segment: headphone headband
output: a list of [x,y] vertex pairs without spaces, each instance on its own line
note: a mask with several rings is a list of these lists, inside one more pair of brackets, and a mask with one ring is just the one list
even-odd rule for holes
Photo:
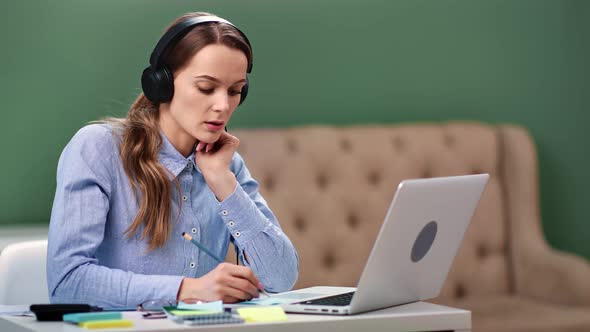
[[[226,20],[216,16],[199,16],[197,17],[192,17],[179,23],[166,32],[158,42],[153,51],[150,57],[150,66],[155,70],[161,67],[161,57],[164,52],[171,43],[175,43],[186,32],[191,28],[199,24],[212,22],[225,23],[235,28],[239,32],[251,49],[250,42],[244,33],[232,23]],[[253,63],[252,59],[250,59],[246,73],[250,73],[252,69]]]
[[[141,79],[142,89],[144,94],[147,99],[154,103],[161,103],[170,101],[174,94],[174,76],[162,59],[164,52],[175,43],[192,28],[199,24],[214,22],[228,24],[237,30],[251,49],[250,42],[244,33],[234,25],[228,21],[216,16],[208,15],[204,16],[191,17],[180,22],[169,29],[159,40],[150,56],[149,66],[143,70]],[[242,88],[240,95],[240,104],[242,104],[248,95],[249,82],[246,74],[246,83]],[[247,69],[247,73],[251,72],[253,64],[252,58],[250,58]]]

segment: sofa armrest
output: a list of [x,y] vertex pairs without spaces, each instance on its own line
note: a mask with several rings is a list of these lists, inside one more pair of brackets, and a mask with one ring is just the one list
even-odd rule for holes
[[507,210],[507,218],[509,222],[509,238],[513,271],[513,288],[516,293],[556,303],[583,305],[590,305],[590,263],[582,258],[577,256],[552,249],[546,242],[540,221],[538,170],[538,162],[535,145],[532,138],[524,128],[517,126],[507,125],[500,127],[499,131],[501,144],[502,156],[501,160]]
[[552,249],[545,244],[536,248],[523,249],[515,258],[518,265],[517,284],[517,292],[523,295],[548,302],[569,305],[581,305],[590,306],[590,263],[582,257]]

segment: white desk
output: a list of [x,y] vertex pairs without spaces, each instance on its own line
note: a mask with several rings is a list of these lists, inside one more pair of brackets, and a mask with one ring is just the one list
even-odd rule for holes
[[[215,331],[268,332],[273,331],[298,332],[303,331],[307,332],[322,331],[355,332],[362,331],[366,332],[393,331],[455,331],[466,332],[471,331],[471,315],[469,311],[423,302],[418,302],[356,315],[346,316],[333,316],[298,314],[288,314],[289,322],[265,323],[251,323],[227,325],[187,326],[175,323],[166,319],[149,320],[143,319],[138,312],[124,312],[125,317],[134,321],[134,328],[121,328],[112,330],[102,329],[94,331],[170,331],[174,330],[195,331]],[[13,332],[70,332],[91,331],[71,324],[60,322],[38,322],[32,317],[12,317],[2,316],[0,320],[0,331]]]

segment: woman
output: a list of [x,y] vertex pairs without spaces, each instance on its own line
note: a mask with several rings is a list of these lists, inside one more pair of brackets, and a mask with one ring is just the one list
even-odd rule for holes
[[[63,151],[58,164],[56,192],[50,221],[47,269],[50,300],[55,303],[87,303],[111,308],[132,307],[153,299],[174,301],[186,299],[238,301],[259,296],[259,289],[277,292],[289,290],[296,281],[298,270],[297,253],[259,192],[257,183],[251,176],[237,150],[240,140],[223,130],[237,106],[246,97],[247,75],[252,66],[252,52],[246,36],[229,22],[206,13],[191,13],[176,19],[156,47],[142,78],[143,91],[131,107],[125,119],[108,119],[105,123],[88,125],[77,132]],[[216,257],[226,257],[229,241],[234,243],[243,266],[219,262],[181,236],[185,231]]]

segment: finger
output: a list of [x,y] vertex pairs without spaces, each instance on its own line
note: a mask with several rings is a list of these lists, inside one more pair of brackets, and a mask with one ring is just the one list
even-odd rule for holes
[[231,268],[230,274],[236,277],[240,277],[240,278],[248,280],[254,287],[258,288],[260,282],[253,272],[249,267],[236,265],[232,265]]
[[222,299],[224,303],[235,303],[241,301],[240,299],[232,297],[233,296],[224,296]]
[[202,147],[202,144],[204,143],[200,142],[197,144],[196,150],[197,152],[201,151]]
[[228,144],[239,145],[239,140],[237,137],[230,134],[226,132],[223,132],[218,140],[218,142],[225,144],[223,145]]
[[253,298],[253,296],[249,293],[240,289],[232,287],[231,285],[225,285],[227,286],[223,287],[222,292],[223,296],[229,296],[235,298],[239,300],[249,300]]
[[248,293],[251,297],[259,297],[259,291],[257,285],[252,284],[249,280],[237,277],[230,277],[227,282],[227,285],[231,287],[240,291]]
[[237,137],[228,132],[224,132],[223,134],[224,134],[223,136],[231,138],[236,138],[237,140]]
[[[223,263],[218,266],[221,272],[232,277],[239,278],[239,280],[242,280],[248,284],[247,286],[242,285],[241,289],[245,290],[249,289],[249,291],[253,296],[257,297],[259,296],[258,292],[259,288],[262,284],[261,283],[249,267],[236,265],[235,264]],[[235,287],[240,287],[233,284],[230,284]]]

